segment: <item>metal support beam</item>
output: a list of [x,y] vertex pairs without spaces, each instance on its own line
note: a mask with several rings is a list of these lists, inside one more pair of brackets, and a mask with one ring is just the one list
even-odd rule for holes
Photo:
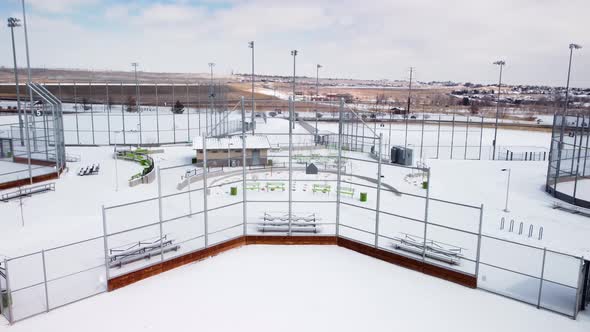
[[203,188],[204,196],[203,194],[204,222],[204,234],[205,248],[209,247],[208,246],[208,200],[207,196],[208,196],[207,174],[208,170],[207,163],[207,150],[206,146],[207,140],[207,136],[202,136],[203,142]]
[[375,233],[375,242],[374,244],[375,248],[378,248],[379,229],[380,211],[380,205],[382,173],[382,157],[381,159],[382,152],[382,148],[383,134],[379,134],[378,158],[377,182],[376,205]]

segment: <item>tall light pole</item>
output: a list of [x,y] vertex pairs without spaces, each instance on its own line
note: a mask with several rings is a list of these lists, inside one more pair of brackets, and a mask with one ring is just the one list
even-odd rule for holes
[[497,136],[498,126],[499,116],[500,104],[501,88],[502,80],[503,66],[505,66],[506,62],[502,60],[497,61],[493,62],[494,65],[498,65],[500,69],[499,72],[499,79],[497,97],[496,99],[497,103],[495,121],[493,147],[492,159],[495,160],[496,156]]
[[[582,47],[583,46],[577,44],[571,43],[569,46],[570,52],[568,68],[568,72],[567,79],[565,97],[564,112],[564,116],[567,115],[568,104],[569,100],[569,92],[570,78],[572,62],[573,52],[574,49],[581,49]],[[564,122],[562,121],[562,123],[566,123]]]
[[510,168],[506,168],[501,170],[501,171],[506,172],[506,171],[508,172],[507,183],[506,191],[505,204],[504,212],[509,212],[508,208],[509,192],[510,185],[511,169]]
[[123,131],[114,131],[115,135],[114,158],[115,156],[115,191],[118,192],[118,165],[117,160],[118,162],[117,143],[117,135],[121,133]]
[[[213,104],[213,98],[215,98],[215,93],[213,90],[213,67],[215,67],[215,63],[213,62],[209,62],[209,69],[211,73],[211,76],[209,82],[209,104],[211,109],[209,117],[211,121],[211,125],[209,125],[209,121],[207,118],[207,112],[205,112],[205,122],[207,122],[207,127],[212,129],[213,125],[213,114],[214,116],[213,109],[214,105]],[[206,137],[208,133],[208,129],[205,135]]]
[[[26,20],[25,2],[22,0],[23,23],[24,27],[25,39],[26,52],[27,68],[27,80],[28,84],[29,96],[31,115],[31,119],[33,123],[33,128],[32,132],[33,136],[33,148],[37,150],[36,134],[35,125],[35,120],[33,114],[33,94],[31,86],[31,76],[30,61],[28,43],[28,36]],[[28,164],[28,169],[30,184],[33,184],[32,174],[31,159],[31,141],[29,131],[29,127],[28,118],[26,114],[26,106],[23,113],[25,120],[25,134],[27,143],[26,144]]]
[[9,17],[8,20],[8,26],[11,30],[12,45],[13,55],[14,69],[15,81],[17,104],[17,111],[19,120],[20,138],[21,142],[21,146],[24,146],[23,127],[23,123],[21,106],[20,101],[20,90],[18,74],[18,70],[16,54],[15,45],[14,32],[14,28],[20,26],[20,19]]
[[139,121],[139,141],[138,145],[141,144],[142,138],[141,114],[140,105],[140,99],[139,101],[140,96],[139,85],[137,73],[137,68],[139,64],[136,62],[131,63],[131,64],[134,68],[134,73],[136,88],[136,108],[138,113]]
[[405,120],[405,131],[404,150],[407,149],[408,133],[408,123],[410,115],[411,101],[412,84],[413,72],[414,67],[410,67],[409,87],[408,94],[407,106],[405,114],[406,115]]
[[254,122],[255,118],[254,114],[255,110],[255,94],[254,90],[255,80],[255,73],[254,50],[254,41],[251,41],[248,43],[250,48],[252,49],[251,58],[252,62],[251,67],[252,67],[251,80],[251,86],[252,102],[251,109],[252,107],[251,117],[252,135],[254,135],[255,128],[254,127]]
[[[213,69],[215,65],[215,63],[211,62],[207,64],[210,68],[210,91],[209,95],[210,101],[210,105],[211,113],[210,118],[213,114],[214,100],[213,100],[215,96],[213,89]],[[206,112],[206,117],[207,127],[209,127],[209,124],[207,118],[207,114]],[[213,119],[211,119],[211,128],[213,123]],[[208,128],[206,131],[206,137],[208,133]]]
[[[569,97],[569,89],[571,72],[573,53],[573,49],[580,49],[583,47],[577,44],[571,43],[569,45],[570,53],[569,58],[567,79],[565,97],[565,102],[561,122],[560,135],[557,153],[557,163],[556,167],[557,171],[556,176],[556,180],[559,175],[561,164],[561,158],[563,146],[564,134],[566,120],[565,118],[567,114],[568,109]],[[551,164],[552,160],[551,156],[553,151],[550,151],[549,156],[549,163]],[[557,180],[554,185],[556,188],[557,184]],[[549,178],[550,168],[549,167],[548,174]],[[553,149],[553,143],[550,148]]]
[[[293,50],[292,49],[291,54],[293,57],[293,84],[292,88],[293,98],[293,105],[295,104],[296,86],[296,56],[298,55],[298,51],[297,50]],[[293,120],[291,125],[294,130],[295,127],[295,123]],[[293,114],[295,110],[296,109],[293,109]],[[293,108],[295,108],[294,105]]]
[[316,66],[316,97],[319,96],[319,69],[322,68],[322,65],[318,64]]
[[[318,64],[316,66],[316,102],[319,98],[319,69],[322,68],[322,65]],[[315,144],[317,147],[318,139],[318,111],[316,108],[315,113],[315,133],[314,138]]]

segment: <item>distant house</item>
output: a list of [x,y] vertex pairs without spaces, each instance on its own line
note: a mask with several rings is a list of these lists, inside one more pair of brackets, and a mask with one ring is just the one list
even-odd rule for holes
[[317,166],[316,166],[312,163],[311,163],[306,166],[306,174],[310,174],[313,175],[318,174],[318,170]]
[[[207,166],[215,167],[228,166],[241,166],[243,159],[242,139],[239,137],[231,137],[229,138],[207,138],[206,142],[207,162]],[[270,143],[266,137],[258,136],[251,136],[246,138],[246,166],[255,166],[266,165],[268,161],[268,151],[271,147]],[[193,148],[196,152],[196,162],[200,163],[204,162],[203,137],[195,137],[193,140]]]

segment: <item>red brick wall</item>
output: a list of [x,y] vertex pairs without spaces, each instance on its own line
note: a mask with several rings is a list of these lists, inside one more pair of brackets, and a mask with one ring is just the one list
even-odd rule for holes
[[216,255],[225,251],[246,245],[335,245],[397,265],[417,271],[471,288],[477,288],[477,281],[476,277],[453,271],[412,259],[350,240],[333,236],[245,236],[182,256],[127,274],[110,279],[108,283],[108,290],[112,291],[180,266]]
[[[0,184],[0,190],[3,190],[11,188],[15,188],[23,186],[29,185],[31,182],[29,178],[24,179],[17,180],[9,182],[1,183]],[[58,177],[56,173],[48,173],[50,174],[39,175],[32,178],[32,183],[37,183],[54,179],[57,179]]]

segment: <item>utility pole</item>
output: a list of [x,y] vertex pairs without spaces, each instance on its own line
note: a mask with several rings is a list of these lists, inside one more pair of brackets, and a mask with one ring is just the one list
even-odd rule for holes
[[255,83],[255,75],[254,48],[254,41],[250,41],[248,47],[252,49],[251,58],[252,62],[251,67],[252,67],[251,80],[251,90],[252,97],[251,95],[252,100],[251,111],[251,117],[252,135],[256,134],[255,133],[255,124],[254,126],[255,117],[254,112],[255,114],[255,93],[254,89]]
[[[293,50],[292,49],[291,54],[293,57],[293,87],[292,85],[293,93],[293,113],[295,113],[295,106],[296,86],[296,56],[298,55],[298,51],[297,50]],[[296,128],[295,127],[295,123],[296,122],[292,121],[292,129]]]
[[24,146],[23,123],[21,106],[20,101],[20,88],[18,74],[18,70],[16,54],[14,32],[14,28],[20,26],[20,20],[16,18],[10,17],[8,19],[8,26],[11,30],[12,45],[13,55],[14,68],[15,82],[16,93],[17,103],[17,110],[19,121],[19,127],[21,146]]
[[493,64],[498,65],[500,69],[499,72],[499,80],[497,96],[497,105],[496,110],[495,125],[494,134],[493,147],[492,160],[496,160],[496,146],[498,126],[499,117],[500,103],[501,88],[502,78],[503,67],[506,63],[502,60],[501,60],[493,63]]

